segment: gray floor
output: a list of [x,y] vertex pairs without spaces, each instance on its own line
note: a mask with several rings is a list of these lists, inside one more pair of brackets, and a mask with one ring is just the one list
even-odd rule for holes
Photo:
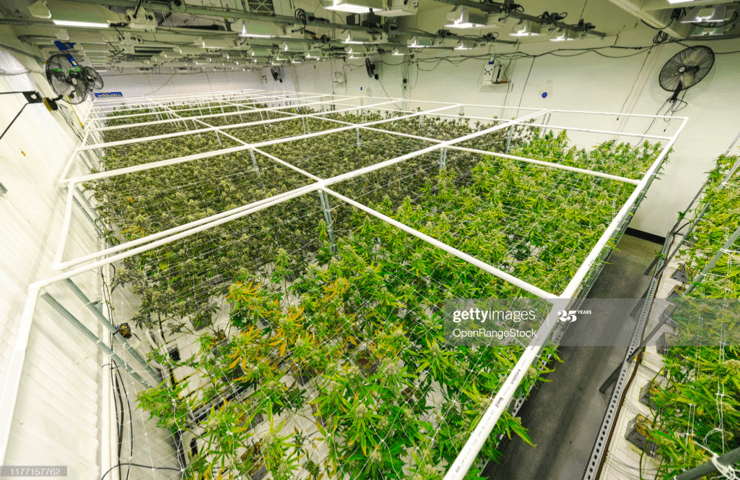
[[[624,358],[626,347],[563,347],[558,351],[563,363],[553,365],[556,370],[548,376],[549,383],[543,383],[535,388],[519,414],[536,447],[531,447],[516,437],[502,442],[502,463],[489,465],[483,474],[490,479],[503,480],[578,480],[582,477],[609,399],[598,392],[599,385]],[[661,247],[657,244],[625,235],[618,245],[618,251],[614,252],[589,294],[589,298],[632,298],[635,305],[648,286],[651,277],[642,275]],[[586,335],[586,330],[595,326],[584,321],[574,323],[567,335]],[[624,335],[631,335],[634,325],[633,319],[623,325]]]

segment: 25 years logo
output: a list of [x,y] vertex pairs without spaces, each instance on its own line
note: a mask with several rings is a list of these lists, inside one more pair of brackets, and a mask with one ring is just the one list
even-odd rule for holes
[[560,310],[562,311],[558,311],[558,320],[563,323],[574,322],[578,319],[576,315],[577,311],[575,310]]

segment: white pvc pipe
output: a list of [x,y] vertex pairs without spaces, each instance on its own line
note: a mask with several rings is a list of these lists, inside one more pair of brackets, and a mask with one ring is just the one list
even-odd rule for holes
[[630,179],[628,178],[580,168],[568,166],[556,163],[544,161],[501,153],[456,146],[450,146],[449,149],[499,157],[514,160],[535,164],[556,169],[575,172],[597,177],[600,177],[621,182],[637,185],[640,183],[639,180]]
[[553,294],[545,291],[475,258],[455,248],[441,242],[385,215],[344,196],[328,188],[322,188],[323,191],[355,207],[420,239],[477,267],[542,299],[551,300],[558,297]]
[[[252,126],[290,121],[300,118],[309,117],[315,114],[296,114],[290,113],[285,116],[280,118],[220,126],[211,126],[202,129],[181,131],[171,133],[145,137],[141,137],[123,140],[95,144],[79,147],[80,150],[92,150],[100,148],[104,148],[144,142],[204,133],[222,129],[224,130]],[[332,111],[332,113],[340,113],[353,110],[357,107],[353,107],[345,109]],[[191,119],[207,124],[194,117],[181,117],[185,121]],[[243,111],[240,113],[251,113],[257,110],[251,110],[249,111]],[[392,102],[380,102],[379,105]],[[320,120],[329,120],[323,118]],[[347,121],[343,123],[349,124]]]
[[[220,100],[219,100],[214,103],[221,103],[236,106],[249,106],[261,103],[273,103],[282,101],[287,97],[272,99],[274,100],[262,99],[258,97],[249,96],[243,100],[250,102],[248,103],[238,104]],[[124,118],[131,118],[154,115],[157,113],[136,113],[138,114],[118,115],[107,117],[103,117],[97,120],[103,120],[112,119],[116,120]],[[200,109],[200,106],[189,108],[176,110],[179,112],[195,111]],[[268,98],[273,97],[271,94]],[[216,108],[214,107],[206,107],[209,108]],[[256,99],[256,101],[251,101]]]
[[[120,169],[97,173],[74,178],[68,180],[77,183],[95,180],[162,167],[227,154],[246,150],[250,148],[259,148],[280,143],[284,143],[337,133],[357,128],[353,125],[331,130],[320,131],[309,134],[267,141],[253,144],[250,146],[239,146],[218,150],[177,158],[137,165]],[[402,119],[409,118],[435,111],[435,109],[428,112],[419,112],[415,114],[396,118],[374,121],[364,125],[372,125],[386,123]],[[458,105],[450,107],[444,107],[436,110],[444,110],[455,107]]]
[[546,340],[557,322],[551,319],[553,312],[567,305],[570,296],[574,295],[593,264],[652,177],[658,169],[687,122],[685,118],[677,131],[648,171],[620,211],[610,224],[559,298],[546,322],[542,324],[535,338],[525,350],[514,368],[509,374],[503,385],[499,390],[479,423],[445,475],[444,480],[462,480],[465,476],[500,417],[508,405],[530,366],[538,356]]
[[[304,187],[307,188],[306,193],[315,190],[319,186],[324,187],[330,185],[404,161],[436,150],[440,148],[446,147],[455,143],[464,141],[502,129],[506,128],[510,125],[506,124],[497,126],[453,140],[445,142],[417,151],[404,155],[360,169],[333,177],[329,179],[320,181],[312,186]],[[132,242],[127,242],[127,244],[121,245],[83,257],[83,260],[78,259],[56,266],[60,268],[65,268],[69,266],[78,264],[93,258],[97,258],[108,253],[132,246]],[[154,238],[159,238],[174,231],[184,231],[185,226],[181,226],[162,232],[138,239],[134,241],[136,245],[145,243]],[[220,221],[227,218],[239,218],[242,211],[247,211],[245,207],[239,207],[240,212],[234,216],[233,212],[229,217],[225,216],[226,212],[208,217],[197,222],[212,222],[215,220]],[[293,198],[293,193],[303,189],[298,189],[283,195],[280,195],[264,201],[270,205],[280,203],[280,198],[287,200]],[[155,242],[158,246],[183,237],[176,235],[172,237],[165,237],[161,242]],[[265,153],[255,148],[258,144],[240,146],[238,150],[253,149],[261,154]],[[540,115],[547,111],[542,111],[526,116],[531,117]],[[206,227],[212,223],[202,223],[200,228]],[[142,248],[148,249],[153,248],[152,244]],[[342,130],[357,128],[353,125]],[[308,138],[316,134],[308,134]],[[104,173],[95,175],[102,175],[107,172],[102,172]],[[220,225],[220,222],[213,225]],[[418,112],[418,115],[424,112]],[[85,177],[89,179],[91,176]],[[448,108],[455,108],[455,106]]]
[[74,200],[75,182],[70,182],[67,187],[68,189],[67,202],[65,206],[65,212],[63,220],[62,229],[57,248],[52,265],[52,269],[62,261],[71,222],[72,208]]
[[[119,106],[124,105],[132,107],[126,109],[131,109],[141,105],[146,105],[152,98],[163,99],[162,101],[177,101],[177,99],[191,99],[195,98],[201,101],[207,101],[210,99],[216,99],[226,97],[226,92],[222,93],[194,94],[188,94],[184,95],[180,94],[175,95],[151,97],[135,97],[123,99],[107,99],[97,100],[96,103],[102,103],[102,105],[95,105],[94,108],[98,111],[105,109],[113,109]],[[228,92],[247,96],[261,94],[266,94],[271,93],[264,90],[245,90],[241,91],[236,91]],[[143,99],[138,102],[132,102],[131,99]]]
[[686,125],[687,119],[684,119],[672,138],[662,150],[657,159],[646,173],[631,195],[606,229],[599,240],[571,280],[560,297],[568,298],[574,294],[607,243],[635,202],[662,164],[664,159],[676,141],[678,136]]
[[124,259],[192,235],[210,229],[239,218],[265,209],[269,207],[317,190],[322,186],[321,182],[316,183],[299,188],[280,196],[273,197],[247,210],[243,210],[238,213],[227,216],[214,221],[212,217],[206,218],[210,222],[191,229],[127,251],[83,266],[43,280],[36,283],[42,288],[52,284]]
[[518,123],[516,124],[529,127],[541,127],[560,130],[566,130],[586,132],[622,136],[628,136],[669,140],[674,137],[667,136],[651,135],[636,133],[613,131],[590,129],[575,127],[567,127],[542,124]]
[[[160,124],[173,123],[195,119],[213,118],[234,116],[245,113],[243,112],[230,112],[228,113],[221,113],[193,116],[187,117],[183,119],[168,119],[155,121],[105,127],[91,129],[91,131],[96,132],[114,130],[120,129],[154,125]],[[316,102],[312,102],[299,106],[309,106],[330,103],[334,102],[330,100],[330,101]],[[258,113],[264,111],[273,111],[273,108],[263,108],[248,111],[251,113]],[[282,108],[292,108],[290,107],[279,107]]]
[[34,315],[40,288],[32,284],[29,288],[17,335],[11,356],[10,362],[0,400],[0,465],[7,465],[5,462],[19,389]]
[[646,114],[635,114],[612,112],[581,111],[579,110],[551,110],[551,112],[556,113],[556,112],[561,113],[589,114],[595,115],[618,116],[638,117],[649,118],[661,118],[674,120],[688,120],[688,117],[667,116],[663,116]]
[[228,217],[250,210],[268,202],[274,202],[284,197],[289,196],[307,189],[308,185],[293,190],[264,199],[239,207],[176,227],[130,241],[71,260],[67,262],[62,262],[51,266],[55,270],[65,270],[73,266],[125,250],[185,231]]

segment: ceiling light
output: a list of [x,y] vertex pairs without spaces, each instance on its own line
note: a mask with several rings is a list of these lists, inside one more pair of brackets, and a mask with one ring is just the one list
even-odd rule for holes
[[62,20],[52,19],[53,23],[58,26],[72,27],[93,28],[107,28],[111,25],[108,23],[79,21],[69,20]]
[[458,50],[470,50],[475,47],[475,43],[470,41],[464,41],[464,40],[459,42],[458,46],[453,49]]
[[540,34],[540,24],[532,24],[532,22],[528,20],[520,20],[513,28],[510,34],[512,36],[535,36]]
[[447,15],[448,24],[444,27],[461,29],[470,28],[480,28],[485,27],[487,22],[486,17],[482,15],[470,14],[467,8],[457,6],[450,12]]
[[575,36],[573,31],[569,29],[565,28],[559,28],[551,35],[550,41],[571,41],[575,39]]
[[713,8],[709,7],[697,6],[691,9],[687,15],[681,21],[681,23],[705,23],[703,22],[711,23],[724,21],[726,16],[726,6],[723,4],[718,4]]
[[298,64],[302,63],[302,62],[296,59],[294,59],[290,62],[294,64]]
[[693,0],[668,0],[669,5],[670,4],[685,3],[689,3],[695,1]]
[[366,51],[365,47],[356,45],[352,45],[354,46],[349,47],[347,53],[352,54],[361,54],[366,53]]
[[343,43],[348,44],[365,44],[373,40],[373,39],[369,37],[361,37],[356,33],[353,35],[352,33],[348,32],[344,38]]
[[399,56],[403,56],[408,54],[409,53],[408,48],[402,47],[396,47],[393,51],[392,55]]
[[409,48],[426,48],[432,46],[432,39],[427,37],[423,37],[413,36],[411,41],[408,45]]
[[324,0],[324,8],[327,10],[339,11],[348,13],[361,14],[368,13],[373,10],[382,10],[382,0]]
[[[247,32],[246,25],[245,21],[242,21],[242,28],[239,34],[239,37],[250,38],[273,38],[276,36],[274,35],[264,33],[266,31],[263,27],[261,30],[265,30],[260,33],[260,27],[254,26],[249,27],[254,31],[252,32]],[[254,32],[255,28],[257,31],[257,33]]]

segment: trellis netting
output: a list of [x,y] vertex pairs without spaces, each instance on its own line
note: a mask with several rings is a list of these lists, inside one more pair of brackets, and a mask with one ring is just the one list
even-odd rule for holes
[[[378,98],[249,91],[194,98],[160,98],[97,105],[88,121],[85,140],[66,165],[59,183],[69,191],[64,226],[53,265],[60,275],[33,283],[2,403],[5,463],[34,459],[25,417],[37,413],[32,425],[53,424],[60,427],[46,432],[48,462],[69,465],[75,478],[462,478],[501,456],[495,446],[502,435],[528,436],[515,416],[515,408],[547,371],[547,358],[556,354],[551,325],[543,323],[534,339],[512,339],[506,346],[458,347],[445,342],[442,327],[444,302],[454,298],[524,299],[547,312],[584,295],[681,131],[686,119],[622,114],[632,133],[617,130],[617,115]],[[43,331],[65,340],[60,367],[68,373],[43,388],[25,378],[38,367],[34,339]],[[94,253],[66,240],[70,228],[95,228],[102,242]],[[28,398],[57,396],[63,390],[65,416]],[[656,118],[668,120],[665,135],[647,132]]]

